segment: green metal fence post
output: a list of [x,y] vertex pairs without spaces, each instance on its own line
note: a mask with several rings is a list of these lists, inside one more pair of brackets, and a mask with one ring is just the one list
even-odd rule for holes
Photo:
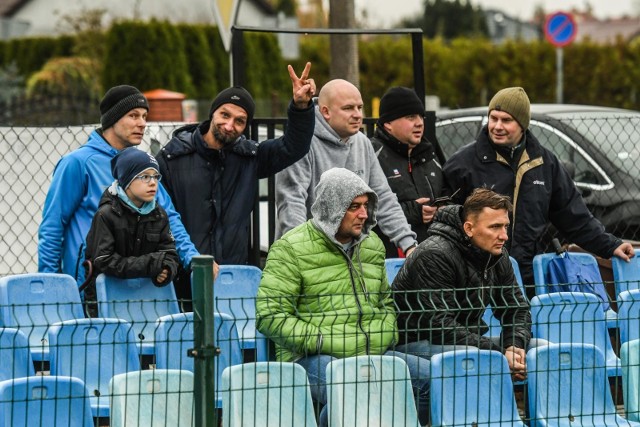
[[214,359],[218,354],[219,350],[214,344],[213,291],[213,256],[195,256],[192,261],[192,269],[193,273],[192,280],[194,319],[194,347],[189,354],[194,358],[194,391],[195,413],[195,425],[203,427],[217,427],[217,414],[215,406],[215,363]]

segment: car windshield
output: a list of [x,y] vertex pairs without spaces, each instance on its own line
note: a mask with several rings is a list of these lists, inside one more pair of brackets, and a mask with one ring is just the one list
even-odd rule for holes
[[585,112],[565,114],[549,114],[552,116],[571,126],[589,140],[618,168],[628,173],[635,178],[640,178],[640,114],[601,112]]

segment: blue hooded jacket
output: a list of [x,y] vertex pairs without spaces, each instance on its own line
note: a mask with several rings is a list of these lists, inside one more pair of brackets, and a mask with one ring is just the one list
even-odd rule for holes
[[[71,275],[81,284],[85,278],[84,270],[81,264],[84,258],[85,239],[103,192],[114,180],[111,171],[110,161],[119,152],[107,143],[98,131],[94,130],[90,135],[87,143],[70,153],[62,157],[56,166],[43,209],[43,217],[39,229],[38,256],[38,272],[61,272]],[[193,256],[199,255],[182,224],[181,220],[164,188],[159,184],[156,200],[158,204],[164,208],[168,215],[171,230],[176,241],[176,246],[183,266],[188,267]]]

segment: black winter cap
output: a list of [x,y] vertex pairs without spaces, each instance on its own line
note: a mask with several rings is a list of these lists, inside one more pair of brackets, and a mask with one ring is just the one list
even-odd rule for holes
[[379,116],[378,123],[383,124],[399,118],[414,114],[424,116],[425,112],[425,107],[414,90],[406,87],[392,87],[384,94],[380,101]]
[[215,111],[221,106],[228,103],[236,105],[244,109],[248,117],[248,122],[252,121],[255,110],[255,103],[249,92],[241,86],[234,86],[226,89],[220,92],[213,101],[209,113],[208,119],[210,119]]
[[122,85],[113,87],[107,91],[100,104],[101,120],[102,129],[105,130],[115,124],[123,116],[133,109],[138,108],[144,108],[148,111],[150,107],[145,96],[135,87],[126,85]]

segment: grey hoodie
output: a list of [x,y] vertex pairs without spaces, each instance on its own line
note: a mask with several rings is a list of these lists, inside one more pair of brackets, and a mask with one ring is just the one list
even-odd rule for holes
[[378,198],[374,191],[360,178],[352,172],[343,168],[333,168],[322,174],[319,182],[315,189],[316,199],[311,208],[311,212],[313,216],[312,222],[336,244],[343,245],[334,238],[338,231],[347,210],[355,198],[365,194],[369,196],[367,213],[368,217],[365,221],[360,237],[354,243],[362,241],[376,224],[376,216],[378,204]]
[[285,232],[303,223],[312,216],[311,208],[317,197],[316,187],[323,172],[333,168],[344,168],[355,173],[377,194],[379,207],[378,213],[379,225],[382,231],[397,246],[405,250],[416,243],[416,235],[409,226],[395,194],[393,193],[379,164],[370,141],[363,133],[359,132],[343,141],[329,125],[321,114],[316,100],[315,112],[316,120],[314,135],[309,152],[305,157],[276,175],[276,204],[278,213],[277,238],[281,237]]

